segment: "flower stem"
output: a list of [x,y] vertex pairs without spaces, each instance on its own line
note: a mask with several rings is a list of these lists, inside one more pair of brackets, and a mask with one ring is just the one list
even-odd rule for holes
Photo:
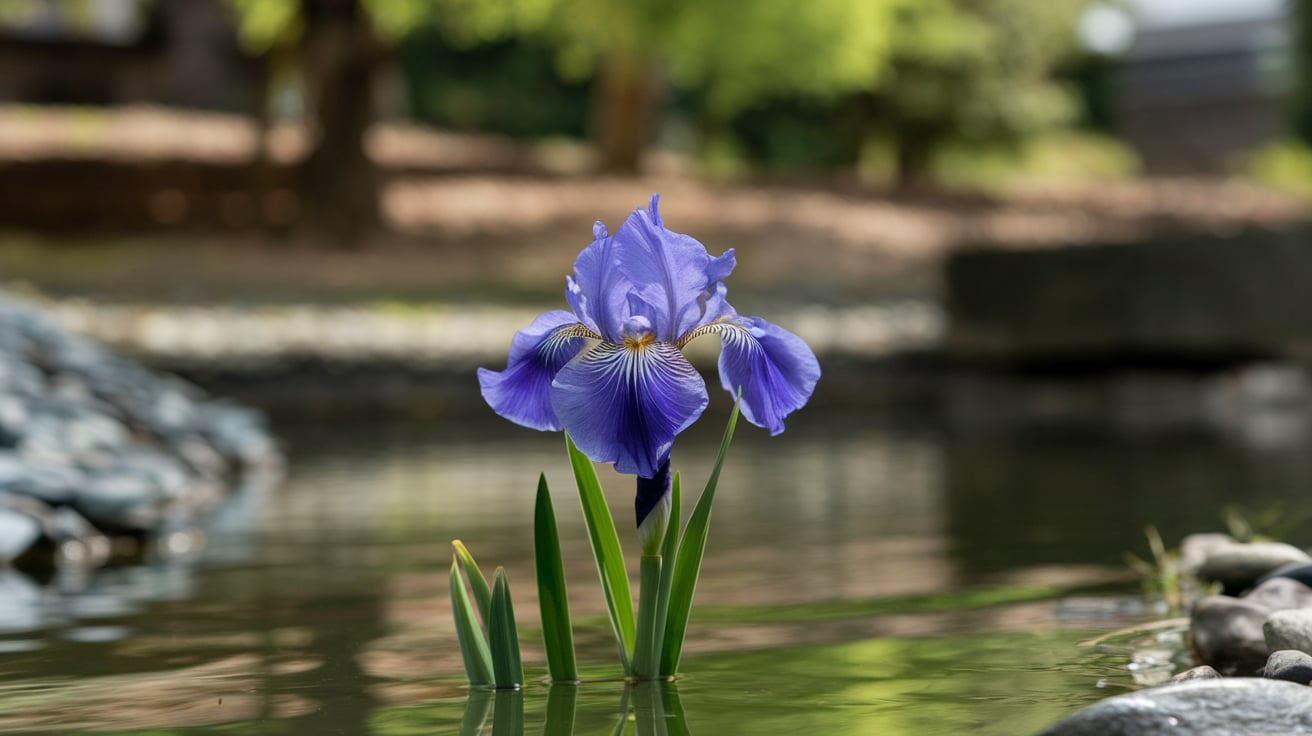
[[633,662],[633,676],[639,680],[652,680],[658,677],[660,637],[663,632],[657,629],[657,620],[664,617],[658,614],[662,559],[661,555],[642,555],[640,563],[640,572],[639,605]]

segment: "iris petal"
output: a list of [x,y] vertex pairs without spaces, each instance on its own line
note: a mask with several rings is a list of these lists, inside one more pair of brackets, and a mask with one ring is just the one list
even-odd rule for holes
[[597,462],[613,462],[618,472],[654,478],[662,461],[668,456],[675,436],[698,418],[708,403],[705,382],[673,344],[657,342],[635,348],[613,343],[602,343],[580,354],[558,372],[552,385],[551,399],[556,415],[581,451]]
[[480,367],[478,375],[483,397],[498,414],[522,426],[545,431],[558,431],[562,428],[551,405],[550,394],[551,383],[557,372],[575,356],[587,342],[574,315],[562,310],[554,310],[538,316],[529,327],[517,332],[512,342],[506,369],[499,372]]
[[566,300],[580,322],[610,341],[619,342],[621,325],[629,315],[628,301],[634,287],[617,266],[616,240],[607,234],[605,226],[599,222],[594,225],[594,241],[582,250],[574,263],[574,274],[567,278]]
[[671,341],[721,316],[719,306],[723,299],[719,284],[734,268],[736,262],[732,248],[719,257],[711,257],[703,244],[691,237],[665,229],[657,208],[658,196],[653,196],[649,209],[637,209],[626,220],[613,237],[618,266],[632,286],[633,293],[650,308],[644,311],[652,318],[656,336],[659,340]]
[[719,367],[722,386],[733,395],[742,390],[741,411],[752,424],[766,428],[775,436],[784,430],[784,417],[804,405],[812,393],[820,374],[819,364],[813,352],[799,337],[780,327],[759,318],[735,316],[704,328],[701,332],[713,332],[721,337],[722,345]]

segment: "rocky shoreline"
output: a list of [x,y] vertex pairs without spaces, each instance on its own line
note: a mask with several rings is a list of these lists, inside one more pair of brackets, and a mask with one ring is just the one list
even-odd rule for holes
[[0,561],[32,566],[69,563],[98,565],[115,552],[114,538],[164,537],[175,532],[186,534],[234,489],[260,478],[275,478],[282,465],[280,450],[262,415],[252,409],[216,400],[186,381],[157,373],[62,328],[35,307],[0,294]]
[[1264,541],[1241,543],[1224,534],[1196,534],[1183,539],[1178,557],[1165,561],[1173,568],[1162,571],[1181,580],[1181,591],[1215,589],[1219,592],[1197,595],[1189,604],[1187,659],[1196,664],[1174,675],[1168,683],[1108,699],[1080,711],[1045,730],[1039,736],[1149,736],[1155,734],[1206,734],[1210,736],[1250,736],[1312,734],[1312,586],[1312,555],[1293,545]]

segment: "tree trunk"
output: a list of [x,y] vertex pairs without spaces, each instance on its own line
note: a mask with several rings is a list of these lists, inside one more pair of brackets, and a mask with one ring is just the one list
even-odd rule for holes
[[924,192],[930,189],[933,183],[932,170],[933,157],[939,142],[938,136],[924,127],[913,124],[898,125],[896,129],[895,187],[899,192],[911,194]]
[[326,237],[338,247],[355,247],[380,224],[379,173],[365,150],[365,136],[374,118],[374,75],[379,55],[378,45],[358,0],[301,0],[303,22],[302,61],[314,123],[313,146],[302,166],[298,183],[302,217],[302,231],[317,239]]
[[612,52],[603,59],[598,90],[596,134],[597,163],[599,172],[611,174],[635,175],[641,172],[643,155],[647,146],[651,119],[655,101],[656,79],[651,65],[646,60]]

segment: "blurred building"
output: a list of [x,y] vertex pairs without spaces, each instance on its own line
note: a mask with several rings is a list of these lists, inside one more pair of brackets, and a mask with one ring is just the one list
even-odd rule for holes
[[1233,171],[1244,154],[1282,134],[1285,129],[1284,100],[1288,84],[1288,8],[1284,0],[1131,0],[1132,35],[1121,61],[1117,115],[1119,132],[1137,149],[1148,172],[1165,174],[1218,173]]
[[0,100],[38,104],[112,104],[145,103],[214,110],[248,110],[252,108],[251,60],[240,52],[233,18],[221,0],[173,0],[145,3],[134,0],[90,0],[78,4],[54,0],[27,0],[12,4],[0,16]]

